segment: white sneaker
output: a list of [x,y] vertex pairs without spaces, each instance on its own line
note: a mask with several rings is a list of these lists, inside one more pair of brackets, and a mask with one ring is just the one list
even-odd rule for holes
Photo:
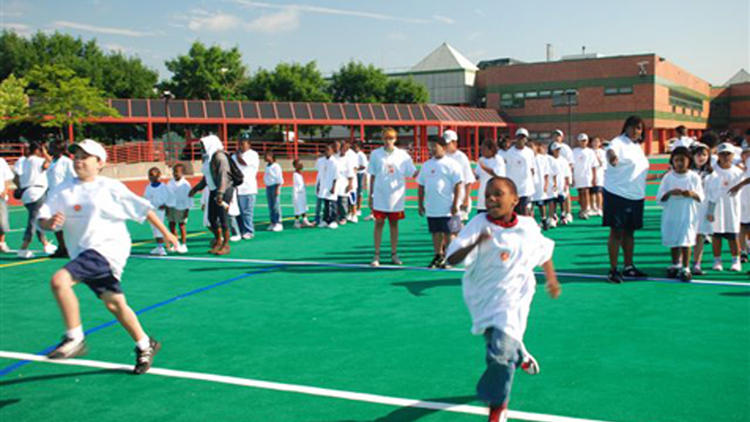
[[547,220],[549,228],[556,228],[557,226],[557,220],[550,218]]
[[180,254],[184,254],[188,252],[188,248],[186,244],[178,244],[180,245],[176,248],[176,252]]
[[273,226],[272,231],[276,232],[280,232],[283,231],[283,226],[279,223],[277,223],[277,224]]
[[362,214],[361,210],[357,210],[356,212],[356,216],[361,216]]
[[314,225],[309,220],[305,219],[303,220],[302,221],[302,226],[305,227],[311,227]]
[[299,220],[295,220],[294,224],[294,228],[299,229],[303,226],[302,225]]
[[160,245],[154,248],[150,251],[150,255],[159,256],[166,256],[167,254],[167,252],[163,246]]
[[233,242],[237,242],[241,240],[243,240],[242,239],[241,235],[237,234],[236,235],[230,236],[230,241]]
[[34,257],[34,253],[32,251],[25,249],[23,250],[18,250],[17,252],[17,256],[20,258],[25,259],[29,259]]
[[571,213],[567,213],[565,217],[565,220],[568,222],[566,223],[571,223],[575,220],[573,220],[573,215]]
[[739,272],[742,270],[741,263],[738,261],[737,261],[733,263],[729,269],[729,271],[735,272]]
[[11,251],[6,242],[0,242],[0,252],[7,253]]
[[51,243],[47,243],[47,245],[45,245],[43,249],[46,254],[51,255],[55,253],[57,250],[59,248],[55,245]]
[[373,259],[370,264],[370,266],[374,267],[378,267],[380,266],[380,262],[379,255],[375,255]]
[[268,225],[266,230],[269,231],[273,231],[274,227],[275,227],[274,225],[269,223],[269,225]]
[[716,271],[723,271],[723,267],[721,262],[720,261],[716,261],[713,266],[712,269]]
[[324,228],[328,227],[328,225],[325,221],[321,221],[318,225],[319,228]]
[[374,216],[371,214],[367,216],[362,220],[366,221],[370,221],[374,220]]
[[335,221],[331,223],[327,226],[330,229],[337,229],[339,226]]
[[242,235],[242,238],[246,240],[249,240],[254,238],[254,235],[251,233],[246,233]]
[[352,216],[349,221],[353,223],[358,223],[358,218],[355,214],[355,216]]

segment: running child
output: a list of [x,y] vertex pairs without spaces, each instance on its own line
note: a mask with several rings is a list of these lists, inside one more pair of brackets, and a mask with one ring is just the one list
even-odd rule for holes
[[593,215],[603,216],[603,192],[605,168],[607,164],[606,156],[606,152],[602,145],[602,141],[600,137],[596,136],[591,139],[591,148],[595,153],[597,160],[595,170],[595,182],[591,189],[591,196],[590,194],[592,214]]
[[486,212],[484,193],[488,181],[493,177],[505,177],[506,173],[505,159],[499,154],[499,150],[497,144],[494,139],[487,138],[482,142],[481,151],[482,156],[477,160],[477,178],[480,182],[477,201],[477,212],[480,213]]
[[154,357],[160,351],[161,343],[146,334],[133,310],[129,307],[121,288],[121,279],[131,248],[131,239],[125,223],[128,219],[141,222],[145,220],[158,229],[161,235],[169,245],[177,245],[177,239],[166,228],[148,201],[135,195],[122,182],[99,175],[107,157],[104,148],[95,141],[87,139],[71,147],[74,154],[74,165],[78,178],[62,183],[46,200],[39,211],[39,225],[46,230],[62,230],[71,260],[51,277],[51,288],[60,309],[66,329],[63,339],[47,356],[52,359],[68,359],[85,354],[87,350],[79,309],[79,303],[73,289],[74,284],[84,283],[103,301],[106,308],[113,314],[135,342],[136,363],[133,372],[142,375],[151,367]]
[[[149,185],[145,188],[144,198],[149,201],[154,208],[154,212],[163,223],[167,207],[167,203],[169,199],[169,191],[166,185],[160,182],[161,172],[157,167],[151,167],[148,172]],[[161,232],[156,225],[152,225],[152,230],[157,246],[149,252],[151,255],[162,256],[166,256],[167,252],[164,246],[164,239],[161,235]]]
[[593,215],[590,210],[590,190],[597,182],[596,178],[597,156],[588,146],[589,139],[587,134],[582,133],[577,136],[578,145],[573,151],[574,162],[573,165],[573,175],[574,185],[578,192],[579,202],[580,208],[578,217],[584,220],[588,219],[590,215]]
[[427,217],[428,228],[432,238],[435,255],[428,268],[445,268],[445,252],[451,233],[448,221],[459,213],[460,185],[462,181],[461,168],[456,161],[446,157],[446,148],[448,143],[443,137],[430,141],[431,158],[424,163],[417,178],[419,215]]
[[677,147],[672,152],[670,158],[671,169],[662,180],[656,198],[663,206],[661,222],[661,233],[663,245],[671,249],[672,264],[667,270],[667,278],[678,278],[682,281],[687,282],[693,278],[689,267],[690,248],[695,244],[697,233],[697,227],[699,212],[699,203],[705,199],[701,179],[699,174],[689,169],[692,165],[692,155],[686,147]]
[[449,246],[447,262],[452,265],[465,261],[466,268],[463,278],[463,297],[472,318],[472,334],[483,335],[486,343],[486,368],[477,385],[477,393],[480,399],[489,404],[489,421],[494,422],[507,420],[507,412],[514,372],[519,367],[529,374],[539,373],[539,365],[532,355],[528,353],[523,342],[530,307],[536,288],[534,267],[543,266],[546,278],[546,290],[552,298],[557,298],[561,292],[552,261],[554,242],[544,236],[533,218],[517,215],[514,210],[519,200],[514,183],[509,178],[494,178],[489,181],[485,193],[487,213],[476,215]]
[[270,218],[270,223],[267,230],[277,232],[283,231],[283,226],[281,223],[281,211],[280,198],[281,188],[284,182],[282,169],[276,161],[275,154],[270,150],[264,153],[264,158],[266,162],[266,168],[264,174],[264,181],[266,189],[266,194]]
[[191,185],[184,177],[185,167],[182,163],[178,163],[173,166],[172,172],[174,177],[167,183],[168,196],[166,214],[170,232],[176,236],[177,234],[176,230],[179,226],[180,234],[180,243],[176,248],[176,252],[183,254],[188,252],[186,241],[186,225],[192,204],[192,200],[189,196]]
[[303,175],[302,176],[303,164],[298,158],[293,161],[294,172],[293,177],[293,202],[295,209],[295,219],[294,228],[311,227],[312,225],[307,218],[307,211],[306,188]]
[[729,244],[732,260],[730,271],[741,271],[741,266],[739,254],[738,236],[740,227],[741,208],[739,194],[730,195],[729,190],[741,182],[742,178],[742,170],[732,164],[734,157],[734,146],[728,143],[721,143],[717,149],[718,161],[713,173],[708,179],[705,188],[708,201],[707,219],[713,223],[713,236],[712,245],[714,257],[713,270],[719,271],[723,270],[721,258],[722,239],[726,239]]

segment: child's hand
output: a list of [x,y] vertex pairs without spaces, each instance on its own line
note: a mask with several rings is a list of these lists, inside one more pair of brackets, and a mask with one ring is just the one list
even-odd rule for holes
[[490,228],[489,227],[481,233],[474,245],[478,245],[485,241],[486,241],[492,238],[492,233]]
[[706,219],[710,222],[714,222],[714,215],[712,214],[707,214]]
[[549,295],[553,299],[557,299],[561,292],[561,287],[557,279],[556,275],[547,278],[546,285],[546,289]]
[[425,208],[423,204],[419,204],[418,210],[418,214],[421,216],[424,216],[425,214]]
[[734,186],[728,190],[728,193],[731,197],[732,196],[736,195],[743,186],[741,185],[743,184],[739,184],[735,186]]
[[177,237],[173,234],[169,232],[167,232],[164,238],[165,243],[168,248],[172,247],[176,248],[180,245],[179,244]]
[[56,212],[48,221],[48,225],[51,230],[55,230],[59,228],[63,225],[65,221],[65,217],[63,213],[61,212]]

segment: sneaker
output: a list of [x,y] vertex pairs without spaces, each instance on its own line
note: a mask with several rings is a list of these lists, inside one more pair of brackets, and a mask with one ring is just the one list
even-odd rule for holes
[[536,375],[540,372],[540,368],[538,363],[533,356],[529,352],[525,352],[522,364],[521,365],[521,369],[528,374],[532,375]]
[[231,242],[237,242],[241,240],[242,239],[241,235],[237,234],[230,237],[230,239]]
[[274,226],[273,224],[269,224],[266,229],[268,231],[273,231]]
[[548,220],[547,221],[546,219],[542,221],[542,230],[546,231],[547,230],[550,228]]
[[583,211],[580,211],[578,214],[578,218],[582,220],[587,220],[589,217],[587,213]]
[[161,347],[161,343],[157,341],[150,337],[149,343],[150,341],[149,348],[145,350],[141,350],[137,347],[135,348],[136,358],[136,363],[134,367],[133,373],[138,375],[146,373],[150,368],[153,362],[154,356],[160,351]]
[[343,226],[347,224],[347,219],[345,218],[340,220],[339,220],[338,224],[341,226]]
[[30,250],[24,249],[19,249],[17,252],[17,256],[20,258],[25,259],[29,259],[34,257],[34,253]]
[[626,267],[623,271],[623,275],[626,277],[635,278],[645,278],[649,276],[645,273],[639,270],[634,266],[628,266],[630,267]]
[[299,220],[295,220],[294,225],[293,225],[295,229],[299,229],[302,228],[302,224]]
[[320,228],[324,228],[328,227],[328,224],[326,222],[322,221],[318,224],[319,229]]
[[507,422],[508,418],[508,409],[504,406],[499,407],[490,407],[489,411],[489,415],[488,422]]
[[178,244],[180,245],[176,248],[176,252],[180,254],[184,254],[188,252],[188,248],[186,244]]
[[453,268],[452,266],[447,263],[446,257],[441,255],[440,257],[440,261],[438,264],[438,268],[443,269],[449,269]]
[[692,268],[692,274],[700,276],[705,274],[700,265],[694,265]]
[[547,220],[548,222],[548,227],[551,228],[556,228],[557,226],[557,220],[551,218]]
[[431,269],[438,268],[440,264],[442,259],[440,255],[435,255],[430,264],[426,267]]
[[565,216],[564,220],[565,220],[567,224],[572,223],[574,221],[571,213],[567,213]]
[[309,221],[310,220],[305,219],[303,220],[302,221],[302,226],[305,227],[311,227],[315,225]]
[[677,277],[680,272],[680,268],[671,266],[666,269],[667,278],[677,278]]
[[392,253],[392,263],[395,265],[403,265],[403,262],[401,261],[396,253]]
[[616,269],[611,269],[609,273],[608,272],[607,281],[608,283],[619,284],[623,283],[623,277],[621,273]]
[[716,271],[723,271],[723,267],[721,261],[716,261],[712,267],[713,270]]
[[174,245],[170,245],[167,247],[167,251],[170,252],[176,252],[177,250],[177,249]]
[[738,261],[736,261],[730,266],[729,271],[735,272],[739,272],[742,270],[741,263]]
[[11,251],[6,242],[0,242],[0,252],[7,253],[8,253]]
[[331,223],[326,226],[330,229],[337,229],[339,226],[335,221]]
[[358,217],[362,215],[362,214],[361,210],[357,210],[356,212],[356,216],[358,216]]
[[374,216],[371,214],[367,216],[362,220],[366,221],[370,221],[374,220]]
[[278,223],[274,225],[272,229],[273,232],[279,232],[283,231],[283,225],[279,223]]
[[[744,252],[742,252],[740,256],[740,262],[743,263],[748,263],[749,261],[748,257],[748,253]],[[2,247],[0,245],[0,251],[2,251]]]
[[62,341],[50,352],[46,355],[50,359],[68,359],[87,354],[87,349],[85,339],[78,341],[71,339],[66,336],[63,336]]
[[254,238],[254,234],[252,233],[246,233],[242,235],[242,238],[245,240],[250,240]]
[[678,279],[683,282],[689,282],[692,280],[692,276],[691,272],[688,268],[684,268],[679,271]]
[[353,223],[358,223],[358,217],[356,216],[352,216],[349,221]]
[[379,267],[380,265],[380,259],[378,254],[374,255],[373,259],[370,264],[371,267]]
[[55,245],[51,243],[47,243],[44,247],[43,249],[46,254],[50,255],[54,254],[57,250],[58,249],[57,245]]
[[159,256],[166,256],[167,254],[167,252],[164,247],[160,245],[154,248],[150,251],[150,255]]

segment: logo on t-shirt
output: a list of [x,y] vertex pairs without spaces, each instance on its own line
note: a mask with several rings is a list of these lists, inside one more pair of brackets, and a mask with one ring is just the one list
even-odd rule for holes
[[76,205],[75,204],[73,208],[74,210],[74,211],[78,212],[82,209],[81,205],[77,204]]
[[725,179],[724,179],[722,184],[723,184],[724,187],[728,187],[729,185],[729,181]]
[[501,261],[506,262],[510,257],[510,253],[506,251],[504,251],[500,253],[500,257]]
[[389,164],[386,166],[386,170],[387,174],[392,175],[396,174],[395,173],[395,166]]

